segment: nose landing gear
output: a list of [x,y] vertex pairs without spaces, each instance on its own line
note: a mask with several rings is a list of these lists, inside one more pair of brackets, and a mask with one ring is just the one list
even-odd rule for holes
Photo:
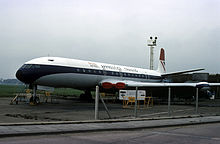
[[37,89],[37,85],[33,85],[33,94],[30,99],[30,101],[29,99],[30,105],[36,105],[40,103],[40,101],[39,97],[37,97],[36,93]]
[[37,97],[32,96],[29,101],[30,105],[36,105],[40,103],[40,101],[39,97],[35,96]]

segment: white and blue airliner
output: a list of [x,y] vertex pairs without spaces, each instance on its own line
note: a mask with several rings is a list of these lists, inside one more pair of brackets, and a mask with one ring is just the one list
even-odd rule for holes
[[[166,76],[185,73],[190,72],[204,70],[202,69],[196,69],[177,72],[170,73],[166,73],[165,60],[165,53],[163,47],[160,52],[159,62],[157,70],[151,70],[133,67],[110,64],[88,61],[72,59],[57,57],[42,57],[30,60],[23,65],[16,73],[16,77],[21,81],[27,84],[35,86],[37,85],[53,87],[63,87],[74,88],[84,90],[89,90],[93,88],[97,85],[101,86],[104,88],[115,88],[122,89],[128,87],[159,87],[182,86],[189,86],[194,87],[198,84],[194,83],[167,83],[163,81]],[[220,83],[201,83],[204,85],[215,86],[219,86]]]

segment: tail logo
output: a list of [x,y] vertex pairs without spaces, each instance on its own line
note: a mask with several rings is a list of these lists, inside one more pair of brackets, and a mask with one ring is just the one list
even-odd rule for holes
[[161,48],[160,53],[159,61],[158,70],[160,73],[165,73],[166,72],[165,59],[165,52],[163,48]]
[[166,72],[165,63],[165,61],[161,61],[163,60],[160,61],[163,68],[164,72]]

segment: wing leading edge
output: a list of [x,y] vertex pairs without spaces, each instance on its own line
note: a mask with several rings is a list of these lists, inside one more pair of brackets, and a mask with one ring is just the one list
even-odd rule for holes
[[161,76],[166,77],[167,76],[178,75],[191,72],[199,71],[206,70],[202,68],[197,68],[199,69],[194,69],[181,71],[175,72],[165,73],[161,74]]
[[101,80],[100,85],[101,85],[105,83],[112,84],[112,85],[116,85],[120,83],[125,83],[123,84],[127,87],[201,87],[208,86],[206,87],[211,86],[220,86],[220,83],[209,83],[205,82],[193,83],[166,83],[162,82],[158,83],[148,82],[140,82],[128,80],[121,80],[111,79],[107,79],[102,81]]

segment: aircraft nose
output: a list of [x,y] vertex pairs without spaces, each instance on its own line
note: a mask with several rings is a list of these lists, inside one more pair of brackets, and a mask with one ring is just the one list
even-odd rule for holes
[[31,73],[32,75],[31,71],[25,69],[21,67],[21,68],[17,70],[16,74],[16,78],[22,82],[28,84],[26,83],[30,83],[34,80],[31,79]]
[[23,73],[21,69],[19,69],[16,73],[16,78],[21,81],[24,82],[24,80]]
[[17,79],[24,83],[29,84],[33,83],[33,82],[39,78],[42,74],[38,74],[40,73],[40,69],[39,71],[40,68],[35,68],[38,67],[33,65],[27,64],[24,65],[20,68],[17,70],[16,75]]

